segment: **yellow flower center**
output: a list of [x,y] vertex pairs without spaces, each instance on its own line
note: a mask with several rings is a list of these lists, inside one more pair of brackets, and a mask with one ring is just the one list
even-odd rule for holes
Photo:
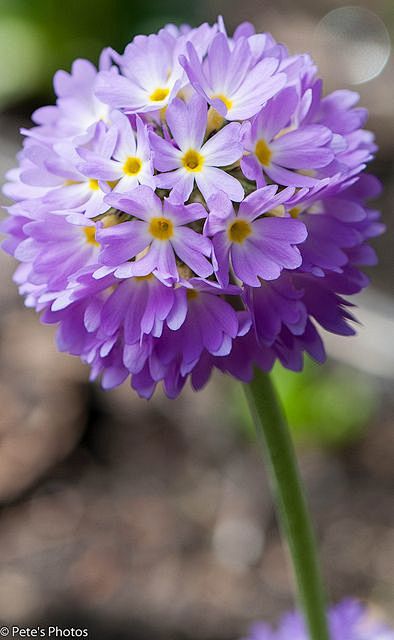
[[135,275],[134,280],[138,282],[147,281],[151,280],[154,277],[152,273],[142,276],[136,276]]
[[223,94],[216,94],[212,96],[211,95],[211,99],[220,99],[225,105],[228,110],[230,110],[231,109],[233,105],[233,101],[228,98]]
[[160,102],[164,100],[168,95],[169,93],[169,89],[167,88],[157,88],[151,93],[149,97],[152,102]]
[[165,122],[166,120],[166,116],[167,108],[169,107],[165,106],[161,108],[159,112],[161,122]]
[[312,177],[313,179],[316,175],[316,171],[312,169],[301,169],[297,170],[298,175],[299,174],[308,177]]
[[140,159],[136,157],[128,157],[125,162],[123,166],[123,171],[126,175],[131,176],[136,176],[140,171],[142,167],[142,163]]
[[289,211],[290,216],[293,218],[297,218],[300,214],[302,212],[302,208],[301,206],[298,206],[291,208]]
[[182,163],[186,170],[190,172],[197,172],[201,171],[204,163],[204,157],[200,153],[193,149],[191,149],[186,152],[182,158]]
[[255,154],[260,163],[264,166],[268,166],[272,155],[272,152],[264,139],[261,139],[257,141],[255,148]]
[[280,205],[276,207],[270,210],[269,210],[268,214],[271,216],[278,217],[283,217],[285,214],[285,209],[283,205]]
[[275,135],[275,139],[278,139],[284,135],[295,130],[297,128],[293,125],[289,125],[291,126],[286,127],[280,131],[280,132]]
[[120,223],[121,221],[118,215],[117,215],[113,213],[109,213],[105,215],[104,216],[101,220],[103,228],[108,228],[116,225]]
[[228,236],[231,242],[239,243],[243,243],[246,238],[251,235],[252,231],[252,227],[251,227],[250,223],[242,219],[238,219],[233,222],[228,229]]
[[87,243],[92,245],[95,246],[100,246],[96,239],[96,229],[93,225],[92,227],[88,226],[83,228]]
[[164,217],[153,217],[150,222],[149,231],[154,238],[161,240],[166,240],[170,239],[173,235],[173,225],[172,221]]
[[186,294],[188,300],[192,300],[197,298],[199,293],[197,290],[193,289],[187,289]]
[[88,184],[89,188],[94,191],[100,189],[99,184],[97,179],[89,179]]
[[207,120],[207,135],[209,135],[212,131],[220,129],[223,124],[225,119],[217,110],[212,107],[210,107],[208,111]]

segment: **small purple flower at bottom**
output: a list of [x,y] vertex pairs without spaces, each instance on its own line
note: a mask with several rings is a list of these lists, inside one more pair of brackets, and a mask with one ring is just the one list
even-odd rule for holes
[[[331,608],[328,615],[330,635],[330,640],[394,640],[394,631],[377,620],[357,600],[347,599]],[[284,615],[276,630],[264,622],[258,622],[251,626],[248,636],[242,640],[310,640],[303,619],[298,612]]]

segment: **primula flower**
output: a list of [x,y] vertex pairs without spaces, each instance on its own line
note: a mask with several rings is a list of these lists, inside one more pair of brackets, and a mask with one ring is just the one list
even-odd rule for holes
[[220,282],[227,285],[229,278],[230,257],[233,272],[243,283],[253,286],[260,286],[260,280],[276,280],[284,268],[295,269],[301,265],[302,260],[300,252],[295,245],[302,243],[307,237],[306,228],[301,222],[290,217],[280,218],[274,215],[264,216],[267,212],[276,210],[293,195],[294,190],[284,190],[277,194],[277,187],[272,185],[258,190],[246,197],[240,205],[236,214],[228,197],[223,193],[213,197],[209,202],[210,213],[206,226],[206,233],[212,237],[215,257],[218,266],[217,273]]
[[[231,351],[232,341],[239,334],[239,320],[236,312],[229,302],[221,297],[222,288],[199,279],[194,278],[189,281],[192,288],[178,288],[176,292],[177,298],[177,305],[172,312],[172,318],[176,317],[179,328],[178,332],[167,331],[162,342],[158,347],[161,360],[170,361],[174,359],[174,353],[177,354],[179,371],[181,376],[187,375],[198,362],[204,350],[215,356],[227,355]],[[235,287],[225,287],[226,296],[236,295],[240,291]],[[173,325],[169,324],[169,329],[174,329]],[[179,322],[180,313],[183,319]]]
[[140,117],[136,116],[136,131],[134,131],[127,116],[119,112],[114,112],[112,119],[117,136],[115,147],[109,150],[107,159],[102,151],[88,149],[83,146],[77,150],[79,154],[85,161],[80,163],[79,168],[85,175],[89,175],[94,179],[109,183],[114,182],[115,191],[128,192],[139,184],[143,184],[154,187],[155,183],[153,176],[152,151],[149,142],[147,127],[143,123]]
[[111,72],[102,73],[98,82],[97,94],[100,99],[114,108],[124,108],[127,113],[148,113],[163,109],[175,98],[179,90],[187,84],[187,79],[180,64],[179,57],[183,52],[187,42],[195,42],[200,55],[204,55],[208,45],[216,29],[204,24],[197,29],[188,29],[185,33],[173,32],[169,29],[162,29],[159,33],[146,36],[138,36],[126,48],[123,56],[113,55],[114,59],[120,66],[122,74],[114,76]]
[[30,263],[32,268],[31,283],[36,284],[46,284],[49,290],[57,290],[67,286],[69,276],[75,274],[81,268],[91,263],[95,264],[97,260],[99,245],[96,239],[96,231],[100,223],[96,223],[85,216],[75,213],[65,217],[46,212],[40,218],[23,225],[27,238],[19,243],[14,256],[22,262]]
[[[330,609],[328,616],[330,633],[330,640],[394,640],[394,631],[374,617],[367,609],[358,602],[352,599],[347,599]],[[309,636],[305,628],[304,622],[300,614],[296,613],[284,615],[276,631],[270,625],[263,622],[255,623],[251,628],[248,635],[244,640],[299,640],[308,640]]]
[[128,113],[142,113],[159,110],[167,105],[181,87],[181,79],[183,75],[183,71],[174,55],[174,51],[177,41],[168,31],[162,30],[158,35],[154,34],[147,36],[139,36],[135,38],[134,42],[128,45],[122,58],[115,56],[116,61],[121,65],[122,74],[114,75],[109,72],[101,74],[98,85],[97,94],[100,99],[114,108],[124,107]]
[[355,318],[348,298],[369,284],[361,268],[377,261],[369,240],[383,232],[378,212],[367,203],[379,194],[379,181],[363,172],[376,149],[372,133],[364,130],[366,111],[357,106],[357,94],[343,90],[324,97],[316,67],[308,54],[292,55],[269,34],[256,34],[250,24],[241,24],[231,38],[220,18],[217,24],[197,27],[168,25],[152,36],[137,36],[121,55],[108,48],[101,54],[98,71],[89,61],[76,60],[70,74],[62,71],[55,75],[56,104],[34,112],[32,129],[23,130],[25,137],[17,168],[8,172],[4,192],[13,202],[2,225],[6,238],[2,247],[19,261],[14,278],[27,305],[36,309],[45,323],[58,324],[58,349],[80,356],[91,368],[91,378],[101,377],[104,388],[115,386],[131,376],[131,385],[142,397],[149,397],[161,381],[168,396],[176,398],[189,378],[194,389],[201,389],[215,368],[247,382],[252,378],[255,365],[267,372],[277,360],[294,371],[302,369],[304,352],[320,362],[326,358],[318,327],[343,335],[352,335]]
[[[49,150],[45,145],[31,142],[27,145],[21,172],[18,178],[22,183],[41,189],[43,184],[47,186],[46,192],[42,196],[41,201],[51,211],[69,212],[71,210],[82,211],[89,219],[108,211],[109,207],[104,201],[104,197],[109,189],[108,185],[101,183],[91,175],[85,173],[78,150],[77,143],[63,141],[55,143]],[[116,141],[116,132],[112,129],[107,131],[103,121],[91,126],[84,140],[85,145],[105,159],[113,153]],[[24,194],[23,185],[20,193]]]
[[154,163],[156,168],[161,172],[157,179],[157,185],[162,188],[173,189],[183,200],[187,200],[191,193],[195,183],[206,200],[214,193],[220,190],[227,192],[233,201],[241,201],[245,193],[239,180],[218,168],[231,164],[241,159],[243,149],[240,139],[240,125],[236,123],[228,124],[203,144],[207,126],[207,102],[196,95],[188,104],[177,98],[169,107],[166,114],[166,119],[173,137],[173,141],[166,140],[153,133],[151,137],[152,144],[155,155]]
[[[205,256],[209,256],[211,252],[211,244],[208,238],[202,237],[186,225],[206,217],[206,210],[198,203],[188,205],[176,204],[167,199],[163,201],[148,187],[141,186],[132,191],[129,195],[112,194],[107,196],[106,200],[108,204],[136,218],[119,225],[113,226],[98,233],[97,237],[103,248],[99,260],[105,265],[109,266],[119,278],[134,276],[145,276],[157,271],[161,278],[179,280],[179,276],[174,253],[194,272],[203,277],[209,276],[213,271],[212,266]],[[109,269],[100,269],[97,275],[107,273]],[[140,258],[131,263],[130,259],[144,253]]]
[[294,87],[288,87],[268,102],[252,120],[248,131],[245,135],[244,145],[249,154],[244,156],[241,166],[246,177],[257,182],[257,186],[262,186],[265,182],[264,173],[274,182],[282,185],[307,186],[314,186],[317,180],[297,172],[301,170],[311,171],[328,165],[334,158],[334,152],[330,149],[329,144],[333,137],[332,131],[325,126],[311,124],[296,128],[292,122],[292,117],[297,112],[298,102],[297,92]]
[[[39,108],[33,113],[32,118],[37,126],[30,129],[21,129],[24,134],[44,141],[53,140],[68,139],[73,136],[83,135],[90,126],[101,120],[106,122],[109,117],[109,106],[98,99],[95,94],[98,72],[92,63],[87,60],[77,59],[72,66],[71,73],[61,70],[57,71],[54,77],[54,90],[57,97],[56,106],[47,106]],[[102,72],[107,69],[109,60],[105,49],[100,57],[99,68]]]
[[237,39],[232,50],[225,34],[217,33],[210,46],[205,60],[201,62],[192,42],[188,43],[187,50],[188,57],[182,56],[181,61],[194,88],[220,115],[231,121],[247,119],[256,114],[266,101],[277,93],[285,85],[286,77],[283,73],[276,73],[280,62],[276,59],[268,57],[256,63],[247,39],[241,36]]

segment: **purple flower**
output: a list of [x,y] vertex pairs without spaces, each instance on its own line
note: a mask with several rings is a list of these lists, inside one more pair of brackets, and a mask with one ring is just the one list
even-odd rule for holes
[[256,181],[258,187],[265,184],[264,173],[274,182],[285,185],[304,186],[314,186],[317,180],[297,172],[301,170],[312,172],[316,169],[327,165],[334,159],[334,154],[329,145],[333,135],[331,130],[321,125],[307,125],[296,128],[291,120],[297,110],[298,102],[297,91],[292,87],[285,88],[267,104],[253,119],[250,127],[245,135],[244,146],[248,154],[243,157],[241,164],[242,170],[248,179]]
[[[97,237],[103,248],[99,259],[106,268],[97,271],[97,277],[113,271],[116,277],[145,276],[151,273],[158,273],[162,279],[178,281],[179,275],[176,263],[176,256],[201,277],[208,277],[214,269],[206,257],[211,255],[211,242],[206,238],[202,237],[186,224],[206,218],[206,210],[198,203],[187,205],[175,204],[167,199],[163,203],[150,187],[140,186],[127,195],[113,193],[106,198],[106,203],[136,218],[122,224],[99,231]],[[129,260],[138,257],[133,261]]]
[[[330,640],[394,640],[394,631],[377,620],[361,604],[354,600],[348,599],[330,609],[329,614]],[[286,640],[290,638],[294,640],[308,640],[308,636],[303,619],[298,613],[284,615],[276,631],[268,624],[261,622],[255,623],[251,628],[248,635],[244,640]]]
[[[81,158],[75,145],[71,142],[57,142],[50,150],[42,144],[37,144],[32,142],[24,148],[23,165],[19,178],[22,183],[40,189],[38,196],[49,211],[58,212],[74,210],[83,213],[90,218],[100,215],[110,208],[104,201],[105,194],[110,190],[109,186],[86,174],[81,169]],[[107,131],[105,126],[102,122],[89,129],[88,133],[83,141],[84,145],[89,146],[92,151],[96,151],[106,157],[110,157],[115,146],[116,140],[116,130]],[[28,200],[35,193],[27,195]]]
[[91,367],[91,380],[100,377],[104,389],[116,386],[130,376],[131,385],[142,397],[150,397],[160,382],[169,398],[177,397],[188,379],[196,390],[202,388],[215,368],[246,382],[252,378],[255,366],[268,372],[276,361],[295,371],[301,370],[305,353],[321,363],[326,357],[318,326],[340,335],[353,335],[356,320],[349,297],[367,287],[368,279],[361,269],[377,262],[370,240],[385,231],[378,212],[367,202],[381,190],[377,180],[363,171],[376,150],[373,134],[363,129],[367,115],[354,92],[338,91],[323,97],[322,82],[308,53],[293,56],[269,34],[256,33],[250,24],[240,25],[231,38],[220,17],[217,24],[197,27],[168,25],[157,34],[135,37],[121,56],[111,49],[103,50],[98,71],[88,61],[76,60],[70,73],[59,71],[55,76],[56,104],[35,111],[33,129],[22,131],[25,137],[16,168],[8,172],[4,193],[13,201],[0,228],[6,235],[2,248],[19,262],[14,277],[27,306],[35,308],[44,322],[58,325],[58,349],[77,355]]
[[305,331],[308,318],[308,310],[303,299],[303,292],[301,288],[297,288],[293,282],[291,275],[285,272],[282,276],[274,281],[267,287],[263,281],[261,287],[248,287],[245,291],[245,303],[251,314],[254,329],[258,340],[263,344],[270,346],[274,344],[284,327],[294,335],[302,335]]
[[162,29],[159,33],[146,36],[138,36],[127,46],[123,56],[115,55],[115,61],[120,65],[122,73],[117,76],[108,71],[101,74],[99,78],[96,94],[103,102],[107,103],[113,108],[124,108],[127,113],[149,113],[165,108],[176,96],[180,89],[187,84],[187,79],[179,62],[179,57],[185,48],[186,42],[195,42],[201,55],[204,54],[214,32],[208,25],[204,24],[197,29],[181,34],[173,34],[171,29]]
[[159,110],[167,105],[181,87],[182,69],[176,62],[174,55],[177,40],[168,31],[162,30],[159,35],[138,36],[127,47],[123,56],[116,59],[121,65],[122,73],[114,75],[108,71],[101,74],[99,78],[96,94],[102,101],[108,103],[113,108],[123,107],[130,113],[142,113]]
[[118,134],[115,148],[111,147],[105,156],[102,149],[93,150],[84,147],[78,148],[78,153],[86,161],[79,164],[79,169],[86,175],[96,180],[115,183],[113,190],[123,192],[129,191],[140,184],[144,184],[154,188],[155,182],[153,177],[152,152],[150,147],[147,128],[143,123],[140,117],[136,117],[136,132],[132,128],[130,120],[123,114],[115,111],[112,115],[114,127]]
[[[200,358],[204,350],[213,355],[221,356],[226,355],[231,351],[232,341],[238,335],[239,327],[237,313],[228,301],[221,298],[222,290],[219,286],[194,278],[189,281],[189,287],[181,287],[176,290],[176,303],[172,311],[170,321],[167,320],[168,328],[164,334],[162,342],[157,346],[161,362],[169,362],[175,357],[178,361],[181,376],[186,376],[193,368]],[[240,291],[235,287],[227,287],[225,291],[227,296],[236,295]]]
[[[84,134],[89,127],[100,121],[107,121],[109,114],[109,107],[98,99],[95,94],[98,72],[92,63],[83,59],[78,59],[73,63],[71,73],[60,70],[54,75],[54,88],[57,99],[56,106],[45,106],[35,111],[32,117],[37,126],[29,130],[22,129],[22,132],[29,136],[45,141],[50,140],[69,139],[78,135]],[[102,71],[107,68],[107,58],[105,49],[100,59],[99,67]]]
[[69,276],[74,274],[87,265],[93,263],[97,263],[99,245],[96,239],[97,224],[80,214],[75,213],[65,217],[48,213],[37,219],[24,224],[23,230],[26,237],[19,243],[14,252],[16,259],[31,264],[31,271],[27,280],[32,284],[44,285],[48,291],[56,291],[65,287]]
[[187,57],[181,56],[181,62],[185,69],[189,79],[194,88],[219,114],[229,120],[243,120],[255,115],[266,101],[277,93],[284,85],[286,81],[286,76],[280,73],[276,73],[279,63],[275,58],[266,58],[256,64],[247,40],[244,36],[237,39],[233,48],[229,46],[228,40],[223,33],[218,33],[213,40],[208,50],[206,60],[202,63],[192,43],[187,44]]
[[244,193],[242,186],[238,180],[219,168],[233,163],[241,159],[242,151],[242,145],[240,141],[240,124],[232,123],[226,126],[204,143],[204,139],[207,123],[207,106],[205,100],[196,95],[187,105],[181,100],[174,100],[168,109],[166,115],[167,122],[173,136],[173,142],[164,139],[153,133],[151,137],[152,144],[155,155],[154,162],[156,168],[161,172],[157,179],[157,185],[162,188],[173,189],[181,199],[186,200],[190,196],[195,182],[206,200],[215,192],[222,190],[229,194],[230,198],[235,201],[242,200]]
[[[76,275],[75,279],[69,281],[67,288],[56,295],[46,296],[47,300],[52,302],[51,310],[55,312],[62,310],[75,303],[89,297],[92,303],[87,309],[85,317],[86,330],[90,332],[97,330],[100,340],[111,341],[121,335],[123,340],[126,345],[140,344],[144,335],[161,336],[164,322],[168,319],[169,324],[174,316],[174,310],[176,299],[175,289],[165,285],[152,275],[126,279],[119,282],[110,274],[100,279],[94,279],[94,266],[88,266]],[[177,322],[182,323],[185,316],[184,312]]]
[[322,82],[315,79],[305,93],[302,100],[303,104],[298,115],[298,125],[315,124],[324,125],[334,133],[332,147],[335,152],[333,161],[319,170],[320,177],[331,176],[338,172],[344,173],[346,169],[350,170],[355,169],[359,172],[364,169],[364,163],[369,162],[377,148],[372,133],[362,129],[367,117],[367,110],[355,106],[359,99],[358,94],[346,90],[336,91],[326,97],[322,96]]
[[307,236],[305,227],[302,223],[289,217],[263,216],[268,212],[273,211],[289,200],[294,193],[293,189],[284,190],[278,193],[276,186],[268,186],[256,191],[243,200],[236,214],[233,208],[231,202],[225,194],[216,195],[209,201],[210,213],[205,229],[207,235],[212,236],[212,240],[217,267],[218,280],[225,285],[229,282],[230,261],[234,273],[242,282],[251,286],[260,286],[260,279],[271,280],[277,279],[283,269],[295,269],[300,266],[302,261],[300,251],[295,245],[303,242]]

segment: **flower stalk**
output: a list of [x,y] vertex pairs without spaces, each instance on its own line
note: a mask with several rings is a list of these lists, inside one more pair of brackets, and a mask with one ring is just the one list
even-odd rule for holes
[[319,566],[313,529],[307,507],[294,449],[284,415],[279,403],[273,384],[268,374],[256,370],[254,378],[249,385],[245,385],[246,396],[254,419],[258,436],[263,438],[270,477],[283,534],[288,544],[298,588],[299,599],[309,631],[311,640],[329,640],[324,591]]

